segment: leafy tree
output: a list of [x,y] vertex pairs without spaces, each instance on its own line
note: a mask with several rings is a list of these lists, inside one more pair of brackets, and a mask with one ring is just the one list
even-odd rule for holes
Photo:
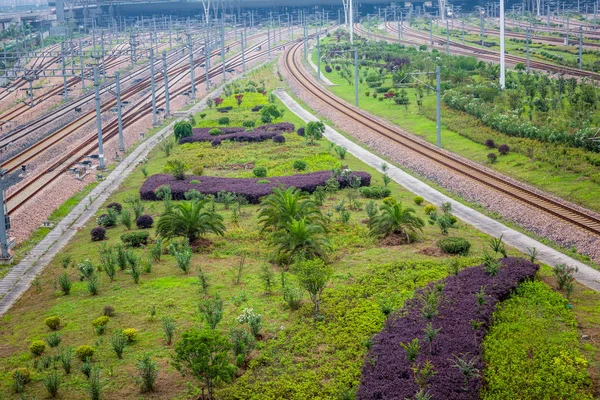
[[307,291],[314,305],[314,316],[319,315],[322,296],[324,290],[333,273],[333,269],[329,266],[321,259],[313,259],[315,260],[303,261],[295,266],[295,270],[301,287]]
[[415,210],[409,207],[404,207],[398,202],[394,204],[385,204],[380,207],[381,213],[373,217],[368,224],[371,235],[383,237],[393,234],[398,234],[405,235],[409,243],[410,241],[410,234],[421,230],[424,226],[424,221],[419,217],[415,215]]
[[176,139],[178,140],[182,138],[191,136],[192,134],[192,125],[187,121],[180,121],[175,124],[174,129],[174,134]]
[[293,220],[305,219],[312,224],[324,225],[324,217],[314,201],[297,189],[290,187],[284,190],[280,188],[274,188],[273,193],[266,197],[261,203],[260,209],[258,214],[259,222],[262,226],[261,232],[270,229],[276,230],[283,229]]
[[281,117],[281,113],[277,108],[275,104],[269,104],[264,106],[261,110],[261,121],[264,123],[270,123],[274,120]]
[[209,400],[213,398],[213,385],[221,381],[229,382],[235,374],[236,368],[230,361],[229,352],[231,345],[228,339],[218,331],[207,329],[201,330],[194,328],[183,333],[181,340],[175,344],[174,366],[184,375],[189,374],[203,382],[207,389]]
[[223,217],[212,210],[203,210],[210,200],[185,201],[173,206],[162,214],[157,224],[157,232],[160,237],[171,238],[179,236],[185,236],[191,243],[199,237],[209,233],[213,233],[222,236],[225,231],[225,227],[223,223]]
[[305,131],[305,135],[308,139],[310,144],[314,144],[314,141],[321,139],[326,128],[322,121],[312,121],[307,124]]
[[327,238],[325,236],[325,229],[322,225],[309,222],[305,217],[299,220],[293,220],[286,225],[284,230],[274,235],[273,240],[276,247],[276,253],[280,258],[285,259],[288,263],[304,259],[311,259],[315,257],[325,257],[325,252],[329,245]]

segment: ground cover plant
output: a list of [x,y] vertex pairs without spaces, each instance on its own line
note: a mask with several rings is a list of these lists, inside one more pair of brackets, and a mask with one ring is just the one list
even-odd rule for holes
[[[415,216],[426,220],[425,204],[415,205],[415,195],[388,181],[388,198],[367,198],[354,186],[340,189],[334,180],[311,195],[291,192],[277,199],[295,198],[286,209],[275,212],[266,204],[278,204],[274,196],[256,205],[225,196],[205,204],[194,191],[183,200],[175,200],[170,190],[160,189],[162,201],[142,201],[138,193],[147,176],[161,174],[170,160],[185,164],[184,175],[242,178],[253,178],[255,167],[265,167],[268,177],[299,174],[298,161],[303,161],[303,172],[342,171],[342,167],[371,174],[371,187],[385,187],[385,177],[347,153],[343,162],[325,139],[315,140],[313,145],[296,133],[284,133],[285,143],[245,143],[226,141],[214,149],[208,142],[174,145],[168,155],[157,147],[106,203],[119,203],[136,224],[126,225],[120,214],[116,225],[105,229],[105,240],[91,242],[91,231],[98,226],[95,218],[88,221],[21,299],[0,321],[0,393],[7,398],[18,397],[16,381],[27,398],[47,398],[48,388],[58,387],[58,396],[71,399],[106,398],[160,398],[185,399],[206,396],[209,378],[216,398],[352,398],[360,380],[361,369],[373,335],[383,329],[387,316],[404,304],[417,289],[479,262],[489,238],[458,220],[445,236],[437,226],[426,224],[412,243],[386,245],[381,237],[369,235],[368,221],[386,204],[398,203],[415,209]],[[233,107],[227,114],[231,127],[250,120],[260,125],[255,107],[269,103],[269,96],[258,93],[257,88],[269,90],[278,84],[270,66],[257,71],[253,78],[232,86],[220,106]],[[468,256],[446,258],[436,246],[445,237],[461,237],[471,244]],[[219,354],[219,368],[212,372],[184,357],[189,348],[202,357],[205,344]],[[194,127],[214,127],[223,113],[213,108],[195,116]],[[147,243],[136,247],[122,242],[122,234],[148,233]],[[286,121],[298,126],[305,126],[286,109],[273,123]],[[47,317],[60,318],[56,332],[44,323]],[[235,95],[245,94],[239,108]],[[39,357],[31,353],[30,345],[40,353]],[[283,106],[273,98],[279,112]],[[509,247],[509,256],[518,255]],[[206,224],[209,215],[213,229]]]
[[477,399],[482,382],[479,372],[483,367],[481,344],[487,325],[491,322],[492,313],[497,303],[507,298],[520,283],[534,278],[538,268],[534,263],[521,259],[501,259],[502,267],[492,273],[483,265],[466,269],[418,292],[414,298],[408,302],[402,310],[390,317],[384,330],[373,338],[373,345],[366,358],[357,397],[361,399],[396,398],[413,398],[419,394],[427,394],[433,398],[458,399]]
[[[501,91],[497,86],[497,65],[483,63],[469,57],[448,56],[442,52],[432,51],[442,67],[442,88],[445,101],[442,105],[442,146],[447,149],[574,202],[596,210],[600,210],[598,198],[589,194],[597,191],[600,183],[598,141],[594,139],[599,116],[596,110],[598,90],[589,82],[560,77],[552,79],[541,73],[533,72],[529,74],[518,71],[507,71],[507,91]],[[405,129],[435,144],[435,93],[425,85],[415,85],[408,73],[434,71],[435,63],[430,52],[398,45],[370,42],[368,49],[359,47],[360,70],[359,81],[360,104],[363,109],[386,118]],[[343,48],[346,44],[343,40],[339,44],[333,37],[322,39],[323,66],[326,62],[341,68],[330,73],[322,72],[336,85],[328,89],[348,101],[354,102],[353,73],[352,60],[336,52],[337,47]],[[509,153],[503,156],[485,146],[488,141],[496,143],[494,147],[509,145]],[[435,87],[432,76],[426,76],[425,83]],[[487,154],[493,154],[496,161],[492,164]],[[577,116],[583,111],[584,117]]]

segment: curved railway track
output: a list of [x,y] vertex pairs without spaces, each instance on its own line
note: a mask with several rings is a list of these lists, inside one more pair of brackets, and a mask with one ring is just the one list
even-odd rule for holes
[[[479,48],[467,45],[451,40],[450,39],[449,46],[451,52],[461,55],[466,55],[475,57],[479,59],[498,63],[500,58],[499,53],[494,51]],[[600,80],[600,74],[594,72],[559,66],[552,64],[534,60],[530,60],[530,67],[534,69],[577,77],[587,77],[596,80]],[[408,36],[419,41],[403,40],[401,41],[412,44],[429,44],[429,35],[425,33],[403,26],[403,37]],[[526,63],[526,59],[515,55],[505,54],[505,61],[509,64]],[[438,49],[445,48],[447,39],[439,36],[433,35],[434,43],[438,45]],[[385,40],[395,40],[392,37],[383,35],[376,35],[370,34]],[[397,28],[392,24],[388,23],[387,27],[393,32],[398,32]],[[358,24],[359,32],[364,35],[365,33],[364,29]]]
[[[91,134],[65,155],[56,161],[44,171],[38,173],[15,191],[7,195],[6,201],[9,212],[13,212],[22,206],[32,197],[41,191],[49,184],[54,181],[72,166],[87,155],[97,152],[97,134]],[[150,101],[151,94],[146,94],[137,104],[124,112],[122,120],[124,128],[131,126],[152,112]],[[117,120],[113,119],[109,123],[104,125],[102,131],[103,140],[105,143],[118,135],[118,127]],[[245,61],[250,62],[266,55],[268,51],[264,50],[257,52],[253,51],[260,46],[264,47],[266,40],[246,49]],[[65,137],[69,135],[89,121],[74,124],[54,138],[51,145],[57,145]],[[47,148],[50,143],[46,143],[39,146],[33,146],[24,152],[26,157],[32,158]],[[170,87],[178,84],[183,79],[189,76],[188,67],[183,67],[176,77],[170,79],[169,83]],[[242,66],[241,53],[226,60],[225,65],[226,69]],[[164,92],[164,87],[160,87],[156,92],[157,108],[165,105]],[[209,70],[209,79],[222,75],[222,64],[218,64]],[[189,84],[169,93],[171,100],[189,90]],[[2,167],[14,169],[20,164],[20,160],[13,160],[10,165],[5,163]],[[197,85],[205,82],[205,73],[194,80]],[[286,46],[289,42],[273,46],[270,50],[275,51]],[[216,50],[211,55],[218,54],[221,50]],[[201,58],[196,64],[204,62]]]
[[504,179],[477,166],[472,165],[427,143],[423,143],[412,136],[398,129],[394,129],[382,123],[378,119],[340,99],[318,85],[312,76],[304,70],[299,60],[302,45],[295,45],[286,51],[284,63],[290,74],[296,82],[313,96],[331,108],[344,115],[360,127],[365,130],[387,138],[421,155],[433,163],[449,169],[460,175],[474,180],[492,189],[509,196],[539,210],[552,215],[596,235],[600,235],[600,219],[577,209],[561,203],[553,199],[513,183],[508,179]]

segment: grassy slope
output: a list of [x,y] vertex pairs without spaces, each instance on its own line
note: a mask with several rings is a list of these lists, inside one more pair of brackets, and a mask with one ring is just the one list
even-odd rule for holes
[[[533,160],[522,154],[512,152],[505,156],[501,156],[491,167],[507,175],[594,210],[600,210],[600,198],[594,194],[600,190],[600,186],[583,174],[574,173],[542,161]],[[427,140],[432,143],[436,143],[435,100],[435,94],[431,92],[424,97],[422,113],[419,112],[415,99],[415,89],[406,89],[411,103],[407,110],[385,100],[381,102],[376,99],[364,95],[366,91],[374,91],[365,84],[359,84],[359,102],[361,108],[386,119],[404,129]],[[475,118],[467,114],[450,109],[442,104],[442,144],[444,148],[479,163],[487,163],[487,155],[490,151],[483,144],[477,143],[461,134],[469,134],[469,131],[487,131],[491,138],[498,138],[495,143],[500,144],[503,136],[510,146],[519,143],[521,147],[526,146],[526,141],[506,137],[486,127]],[[344,79],[334,72],[328,74],[323,72],[337,86],[329,87],[332,92],[349,102],[354,102],[354,88]],[[316,54],[312,55],[316,62]]]

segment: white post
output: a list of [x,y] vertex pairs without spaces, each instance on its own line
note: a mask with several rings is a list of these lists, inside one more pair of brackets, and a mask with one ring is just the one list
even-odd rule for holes
[[353,6],[353,0],[349,0],[350,4],[349,3],[350,25],[350,43],[353,44],[354,32],[353,21],[354,17]]
[[500,17],[499,15],[500,23],[500,85],[501,89],[505,89],[505,23],[504,19],[505,17],[504,0],[500,0]]

